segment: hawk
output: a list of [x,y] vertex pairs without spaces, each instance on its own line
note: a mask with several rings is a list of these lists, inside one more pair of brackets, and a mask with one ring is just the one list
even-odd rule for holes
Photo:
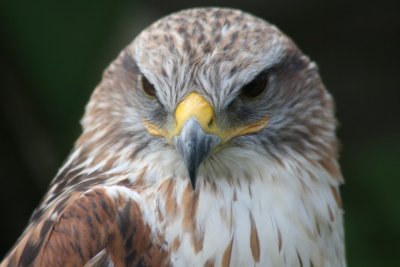
[[82,120],[83,131],[71,154],[50,185],[48,192],[32,216],[26,229],[0,266],[270,266],[339,267],[345,265],[341,201],[338,188],[343,181],[337,159],[338,142],[336,136],[333,100],[321,81],[316,65],[296,47],[294,43],[274,26],[261,19],[238,10],[221,8],[199,8],[181,11],[160,19],[145,30],[123,51],[104,73],[103,78],[91,97]]

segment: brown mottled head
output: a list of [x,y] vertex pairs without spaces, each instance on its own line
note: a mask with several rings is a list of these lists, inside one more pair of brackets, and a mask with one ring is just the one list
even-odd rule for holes
[[[98,148],[99,141],[107,147],[117,150],[117,154],[126,158],[142,157],[163,151],[165,164],[183,162],[193,183],[201,166],[238,147],[279,159],[283,155],[300,154],[305,157],[320,160],[336,156],[336,141],[332,99],[322,84],[316,66],[296,47],[294,43],[274,26],[261,19],[238,10],[214,8],[201,8],[181,11],[160,19],[140,34],[119,56],[105,72],[103,80],[93,95],[83,120],[84,132],[77,145],[88,147],[88,151],[103,151]],[[146,146],[146,155],[139,154]],[[96,149],[91,148],[91,144],[96,144]],[[220,165],[229,165],[221,160]]]

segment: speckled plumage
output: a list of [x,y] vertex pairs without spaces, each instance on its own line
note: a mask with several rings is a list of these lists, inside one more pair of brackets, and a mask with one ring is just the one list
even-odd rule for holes
[[[342,179],[337,160],[337,143],[332,99],[320,80],[316,66],[293,43],[274,26],[241,11],[231,9],[204,8],[181,11],[161,19],[142,32],[118,57],[104,73],[103,79],[92,95],[82,121],[83,132],[77,141],[72,153],[51,184],[49,191],[34,213],[26,230],[0,266],[277,266],[337,267],[345,265],[341,201],[338,189]],[[158,128],[158,133],[171,132],[177,126],[176,107],[194,91],[213,107],[213,122],[222,133],[221,144],[207,156],[198,169],[196,187],[192,189],[181,153],[170,139],[155,133],[150,129]],[[243,97],[242,90],[260,73],[268,73],[267,89],[255,98]],[[143,76],[154,86],[156,97],[149,96],[142,89]]]

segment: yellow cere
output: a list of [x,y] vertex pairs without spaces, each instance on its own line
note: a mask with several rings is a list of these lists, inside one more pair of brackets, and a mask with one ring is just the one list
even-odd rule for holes
[[220,137],[223,143],[233,138],[233,137],[257,132],[264,128],[268,123],[268,117],[266,117],[256,123],[239,127],[238,128],[223,130],[216,125],[215,114],[214,110],[209,102],[201,95],[195,92],[192,92],[182,101],[177,106],[175,113],[176,127],[171,131],[163,130],[150,122],[146,121],[144,123],[149,133],[156,136],[163,136],[170,140],[171,140],[173,136],[179,135],[185,123],[191,118],[196,119],[205,132],[209,134],[214,134]]
[[214,115],[214,110],[206,99],[198,93],[192,92],[181,102],[177,106],[175,114],[176,122],[175,134],[179,134],[182,128],[188,119],[195,118],[206,133],[213,134],[217,134],[217,129],[215,123]]

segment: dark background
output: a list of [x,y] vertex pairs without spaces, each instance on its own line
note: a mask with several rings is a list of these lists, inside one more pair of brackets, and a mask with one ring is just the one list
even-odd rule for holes
[[90,94],[100,79],[103,70],[119,51],[129,43],[139,31],[159,17],[180,9],[201,5],[230,6],[240,8],[262,17],[276,25],[295,40],[302,50],[318,63],[324,82],[336,99],[337,113],[340,123],[338,134],[342,142],[341,163],[346,182],[342,192],[346,212],[345,217],[347,252],[349,266],[397,266],[400,240],[400,127],[399,110],[400,102],[399,77],[400,21],[399,8],[394,1],[321,1],[317,0],[245,1],[235,1],[233,5],[227,1],[122,1],[104,1],[0,0],[0,226],[0,259],[20,235],[31,213],[46,190],[48,184],[68,154],[80,131],[79,122]]

